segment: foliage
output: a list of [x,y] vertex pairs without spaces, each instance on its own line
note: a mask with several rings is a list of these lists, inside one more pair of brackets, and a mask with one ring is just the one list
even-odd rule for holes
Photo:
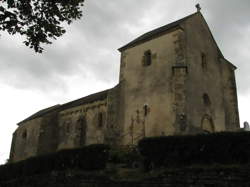
[[52,171],[57,171],[70,169],[93,170],[97,170],[106,168],[106,163],[108,159],[108,155],[109,147],[105,145],[101,144],[95,144],[93,145],[87,146],[77,149],[72,149],[64,150],[54,153],[30,158],[26,160],[21,161],[0,166],[0,180],[6,180],[16,178],[38,174],[51,172]]
[[190,136],[176,136],[156,137],[146,138],[140,141],[138,146],[140,152],[143,156],[145,160],[144,166],[147,170],[153,167],[174,167],[196,165],[223,164],[223,165],[232,164],[248,164],[250,161],[250,133],[244,132],[228,132],[226,133],[219,133],[203,135]]
[[125,164],[127,168],[128,167],[133,167],[133,164],[142,160],[142,158],[140,154],[137,149],[137,147],[133,146],[119,146],[121,147],[112,148],[109,153],[109,162],[117,164]]
[[25,45],[33,49],[37,52],[41,53],[43,49],[40,44],[51,44],[51,39],[55,39],[63,35],[66,31],[62,25],[64,23],[70,24],[74,20],[82,18],[82,12],[81,7],[83,6],[84,0],[2,0],[0,6],[0,31],[6,31],[10,34],[13,35],[18,33],[22,35],[26,36]]

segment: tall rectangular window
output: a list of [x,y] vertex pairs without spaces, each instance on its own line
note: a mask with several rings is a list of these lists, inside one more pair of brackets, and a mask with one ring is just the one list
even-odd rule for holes
[[205,53],[201,53],[201,65],[203,70],[207,70],[207,58]]
[[101,127],[99,128],[103,127],[103,113],[101,112],[99,112],[98,117],[98,127]]
[[152,55],[150,50],[148,50],[144,52],[143,61],[143,65],[146,66],[150,66],[152,62]]

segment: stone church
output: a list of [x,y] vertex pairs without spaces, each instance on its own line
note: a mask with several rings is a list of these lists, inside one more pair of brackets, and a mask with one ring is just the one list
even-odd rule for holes
[[207,24],[199,9],[197,12],[174,22],[153,30],[142,35],[119,49],[121,54],[119,83],[114,88],[90,95],[65,104],[53,106],[42,110],[21,121],[13,135],[10,157],[10,161],[22,160],[32,156],[44,154],[63,149],[74,148],[89,144],[106,143],[114,146],[135,144],[144,137],[168,135],[179,135],[205,133],[225,131],[235,131],[240,128],[235,77],[236,67],[223,56]]

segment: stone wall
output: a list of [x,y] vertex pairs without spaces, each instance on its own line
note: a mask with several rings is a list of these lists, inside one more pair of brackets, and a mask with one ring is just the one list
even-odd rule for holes
[[224,100],[225,112],[225,116],[226,126],[227,130],[232,131],[239,130],[240,127],[239,122],[239,113],[238,109],[237,92],[234,70],[237,68],[230,63],[223,59],[221,59],[221,63],[223,71],[222,73],[223,81]]
[[104,134],[106,127],[107,99],[101,99],[103,100],[98,100],[74,106],[68,107],[63,106],[38,117],[29,120],[25,120],[19,124],[19,126],[13,135],[12,145],[11,150],[10,157],[10,161],[17,161],[25,159],[33,156],[51,153],[62,149],[76,148],[85,145],[93,144],[104,143]]
[[187,106],[188,111],[187,120],[189,125],[188,129],[188,133],[196,133],[204,131],[213,132],[224,131],[226,130],[225,111],[224,99],[222,71],[220,60],[223,57],[209,29],[209,28],[201,14],[197,14],[182,24],[186,35],[186,42],[188,74],[186,85],[187,89],[186,96],[188,101]]
[[[152,39],[134,47],[122,51],[121,66],[121,73],[120,80],[122,80],[123,88],[122,93],[123,95],[119,98],[125,102],[123,106],[124,110],[122,118],[123,120],[121,125],[124,127],[123,133],[124,135],[123,144],[135,144],[137,141],[146,136],[157,136],[174,134],[175,130],[174,124],[175,122],[175,111],[173,111],[173,103],[172,80],[173,78],[172,67],[175,63],[176,57],[176,50],[175,52],[177,36],[182,31],[179,29],[175,29],[168,33]],[[144,62],[149,51],[151,55],[151,62],[148,64]]]
[[167,170],[163,172],[158,172],[158,174],[143,174],[146,176],[140,179],[141,175],[136,179],[111,179],[113,175],[107,174],[104,172],[79,172],[81,171],[53,172],[48,174],[33,176],[20,179],[14,179],[10,181],[1,181],[0,184],[1,187],[12,187],[16,186],[21,187],[34,187],[32,186],[41,187],[70,187],[74,186],[81,187],[185,187],[205,187],[209,186],[224,187],[249,187],[250,183],[249,172],[250,172],[249,168],[241,167],[238,166],[233,168],[223,168],[217,167],[208,169],[204,168],[179,169],[171,170]]
[[36,146],[35,141],[33,145],[32,145],[33,147],[37,146],[37,155],[46,154],[53,152],[56,150],[58,142],[58,111],[54,111],[50,113],[49,113],[43,117],[42,122],[40,126],[40,129],[39,138]]
[[174,125],[175,129],[175,134],[182,134],[186,132],[188,126],[187,121],[187,116],[188,112],[186,106],[187,99],[188,99],[186,95],[186,89],[187,91],[186,83],[188,76],[188,72],[186,48],[186,35],[184,31],[180,30],[173,35],[175,47],[175,60],[172,67],[172,90],[174,99],[172,104],[173,110],[175,113],[175,121]]
[[123,130],[119,122],[120,119],[119,118],[121,110],[120,91],[120,85],[117,85],[117,86],[110,90],[108,95],[107,102],[107,122],[105,134],[105,138],[104,142],[107,144],[111,145],[116,146],[121,144],[122,134],[122,130]]
[[21,160],[37,155],[38,146],[39,142],[40,130],[42,123],[42,119],[41,117],[25,122],[25,124],[18,127],[18,129],[14,132],[13,137],[13,141],[11,150],[12,150],[11,154],[10,161],[16,161]]
[[58,130],[59,136],[57,149],[75,148],[80,146],[85,145],[100,143],[104,143],[104,133],[106,126],[106,119],[107,103],[106,99],[101,101],[95,101],[95,102],[82,105],[74,107],[71,107],[61,111],[59,114]]
[[[229,130],[237,130],[239,127],[237,99],[236,89],[234,75],[234,69],[229,70],[220,61],[224,58],[217,45],[206,22],[201,14],[197,13],[192,16],[181,23],[179,27],[175,27],[163,33],[121,51],[120,82],[120,107],[121,114],[120,119],[120,124],[123,128],[123,144],[135,144],[140,139],[146,136],[155,136],[179,134],[194,134],[206,132],[217,132]],[[150,62],[146,62],[149,55],[150,57]],[[231,63],[225,63],[227,67]]]

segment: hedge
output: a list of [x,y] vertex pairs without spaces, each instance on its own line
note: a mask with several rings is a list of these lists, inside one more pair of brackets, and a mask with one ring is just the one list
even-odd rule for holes
[[99,144],[91,145],[76,149],[71,149],[59,151],[55,153],[30,158],[26,160],[21,161],[0,166],[0,180],[6,180],[21,177],[44,173],[53,171],[57,171],[76,168],[76,169],[87,170],[93,170],[104,169],[108,160],[108,154],[109,148],[107,145]]
[[159,167],[163,166],[166,167],[187,166],[194,165],[221,164],[227,165],[228,164],[246,164],[250,163],[250,132],[225,132],[223,133],[218,133],[202,135],[190,136],[172,136],[156,137],[146,138],[142,140],[138,143],[138,147],[139,151],[144,158],[144,166],[147,168],[154,166]]
[[109,155],[109,162],[115,164],[125,164],[126,167],[133,167],[133,165],[135,162],[139,162],[143,159],[138,151],[136,146],[126,145],[128,146],[124,146],[114,147],[110,150]]

